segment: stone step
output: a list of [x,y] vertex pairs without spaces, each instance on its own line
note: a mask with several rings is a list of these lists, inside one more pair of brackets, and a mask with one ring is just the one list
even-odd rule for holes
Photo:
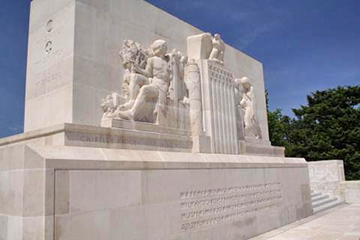
[[326,197],[328,198],[324,199],[318,201],[312,202],[312,205],[313,209],[323,205],[325,205],[332,202],[337,201],[337,199],[335,198],[330,198]]
[[334,207],[345,203],[341,200],[335,199],[335,201],[332,201],[328,203],[317,207],[313,207],[313,212],[314,214],[320,212]]
[[311,201],[314,202],[319,201],[325,199],[329,197],[328,195],[323,195],[321,194],[317,196],[311,198]]
[[320,193],[316,192],[312,192],[311,195],[312,198],[318,196],[323,195]]

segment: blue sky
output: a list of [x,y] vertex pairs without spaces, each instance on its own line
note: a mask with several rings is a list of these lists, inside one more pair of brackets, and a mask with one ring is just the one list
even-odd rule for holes
[[[266,87],[269,91],[270,103],[270,109],[282,108],[284,114],[292,115],[291,109],[306,103],[306,95],[317,90],[322,90],[340,85],[360,85],[360,0],[354,0],[196,0],[147,0],[152,4],[207,32],[219,32],[227,43],[262,62],[264,66]],[[29,0],[1,0],[0,17],[0,138],[22,132],[23,122],[28,22],[29,14]]]

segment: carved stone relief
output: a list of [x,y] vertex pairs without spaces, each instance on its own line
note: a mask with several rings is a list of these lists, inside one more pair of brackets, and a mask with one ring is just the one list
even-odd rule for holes
[[[208,80],[200,78],[203,66],[198,65],[195,60],[188,61],[188,57],[175,49],[168,53],[166,41],[160,39],[153,42],[148,50],[140,44],[132,40],[125,40],[119,53],[124,70],[122,90],[122,97],[117,93],[107,96],[103,101],[102,107],[104,112],[103,119],[121,119],[159,124],[159,125],[179,128],[181,124],[172,122],[183,122],[188,121],[190,125],[184,125],[180,127],[191,128],[192,136],[200,136],[203,131],[203,109],[202,82],[210,82],[212,95],[211,100],[214,118],[221,120],[214,126],[216,139],[221,138],[221,144],[214,144],[220,148],[229,149],[229,153],[237,152],[230,150],[232,145],[236,146],[236,137],[229,139],[230,136],[236,136],[239,141],[246,137],[258,139],[262,138],[256,111],[256,103],[254,89],[249,78],[236,79],[235,82],[231,79],[232,73],[226,71],[224,67],[218,65],[224,65],[225,44],[218,33],[213,36],[209,33],[188,37],[188,54],[192,55],[191,59],[208,59],[209,69]],[[220,133],[220,128],[226,133],[223,137]],[[230,125],[234,127],[235,131],[231,131]],[[126,100],[120,105],[120,99]],[[236,109],[233,110],[234,98]]]
[[[110,112],[108,108],[102,108],[105,111],[104,118],[121,119],[161,124],[167,121],[169,98],[178,109],[179,102],[187,98],[187,90],[184,81],[185,66],[188,58],[175,50],[168,54],[166,41],[162,40],[157,40],[151,45],[149,50],[144,49],[140,44],[130,40],[125,40],[120,54],[125,72],[123,79],[123,91],[126,102],[121,105],[114,106]],[[108,96],[104,101],[105,104],[111,97]]]
[[[238,102],[238,107],[240,111],[238,115],[243,120],[245,137],[260,139],[262,138],[261,131],[256,112],[256,101],[254,88],[251,83],[251,80],[247,77],[243,77],[243,78],[235,80],[237,87]],[[242,126],[238,126],[240,132]]]
[[192,136],[200,136],[203,130],[202,123],[202,104],[201,85],[200,70],[194,60],[190,60],[186,68],[187,73],[185,82],[189,92],[190,114],[191,126]]
[[219,34],[215,34],[213,38],[212,39],[212,48],[211,52],[209,56],[209,60],[212,60],[217,62],[221,64],[224,64],[225,45],[224,41],[221,38]]
[[188,57],[192,59],[208,59],[218,63],[222,65],[224,64],[225,44],[220,35],[216,33],[213,37],[210,33],[205,33],[201,34],[188,37],[187,42],[188,53]]

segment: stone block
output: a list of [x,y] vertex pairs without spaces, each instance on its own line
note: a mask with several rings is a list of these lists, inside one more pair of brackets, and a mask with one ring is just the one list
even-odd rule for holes
[[56,171],[55,172],[55,196],[57,196],[55,199],[55,213],[56,215],[61,214],[68,214],[70,211],[70,176],[69,171],[63,170],[58,170]]
[[7,235],[7,239],[5,240],[23,240],[24,235],[23,226],[23,217],[13,216],[8,216],[8,221],[7,226],[8,224]]
[[9,239],[7,238],[8,224],[8,217],[5,215],[0,215],[0,240],[5,240]]
[[6,215],[17,216],[22,216],[23,210],[23,204],[24,198],[23,200],[24,193],[23,195],[24,177],[24,170],[14,170],[12,171],[0,171],[0,214]]
[[353,203],[355,204],[360,203],[360,181],[344,181],[339,184],[339,192],[340,196],[345,202],[350,204]]
[[49,216],[54,214],[54,170],[28,170],[24,172],[23,204],[23,216],[26,217]]
[[53,230],[53,224],[54,226],[53,216],[40,216],[36,217],[27,217],[23,218],[23,240],[41,240],[54,240],[53,235],[54,237]]
[[322,193],[331,197],[340,197],[338,190],[340,182],[345,181],[345,178],[343,162],[342,160],[328,160],[324,161],[320,161],[308,162],[309,168],[309,173],[311,189],[316,192]]
[[70,171],[69,176],[70,184],[69,195],[71,196],[70,201],[70,211],[72,214],[84,212],[118,208],[122,207],[137,206],[142,203],[141,184],[141,175],[140,171]]
[[1,158],[0,165],[0,171],[8,171],[13,170],[20,169],[24,168],[24,156],[25,146],[23,145],[12,145],[14,146],[2,148],[0,153]]

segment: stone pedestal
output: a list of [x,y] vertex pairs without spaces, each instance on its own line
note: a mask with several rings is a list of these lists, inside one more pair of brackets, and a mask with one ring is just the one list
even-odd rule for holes
[[72,240],[85,239],[89,240],[108,239],[219,239],[236,240],[248,238],[306,217],[312,214],[307,163],[302,159],[256,156],[188,153],[160,151],[152,151],[106,148],[99,142],[90,147],[69,146],[72,142],[65,140],[65,145],[45,145],[52,140],[66,136],[70,126],[66,132],[56,132],[35,136],[23,135],[3,140],[0,149],[0,235],[4,240]]

